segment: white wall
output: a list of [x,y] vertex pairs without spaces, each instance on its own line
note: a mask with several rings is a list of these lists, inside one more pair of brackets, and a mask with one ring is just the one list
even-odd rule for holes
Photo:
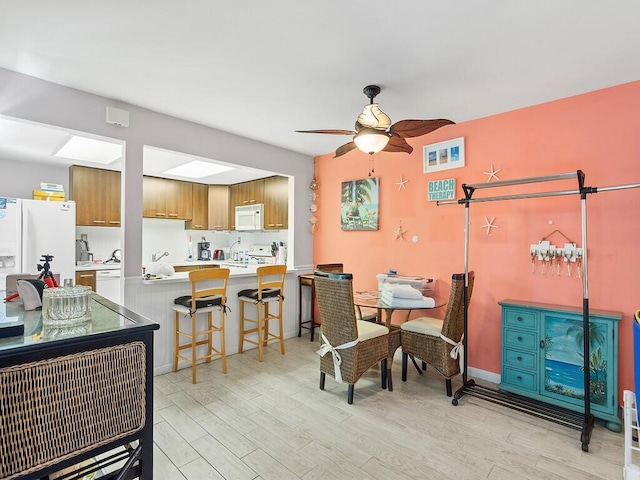
[[[294,181],[293,214],[289,227],[295,227],[293,245],[289,245],[289,255],[292,265],[307,269],[312,265],[313,238],[308,227],[308,186],[313,177],[313,158],[280,148],[113,100],[55,84],[0,68],[0,114],[123,140],[126,144],[126,157],[123,173],[123,250],[125,282],[139,278],[142,266],[142,187],[143,145],[147,145],[271,171],[280,174],[292,176]],[[105,115],[107,105],[130,111],[130,127],[126,128],[106,124]],[[125,306],[128,301],[125,288]]]
[[[0,158],[0,196],[20,198],[32,198],[33,190],[39,190],[41,182],[62,184],[67,194],[69,190],[68,186],[69,175],[67,167],[62,167],[43,164],[37,164],[9,159]],[[2,85],[0,82],[0,89]]]

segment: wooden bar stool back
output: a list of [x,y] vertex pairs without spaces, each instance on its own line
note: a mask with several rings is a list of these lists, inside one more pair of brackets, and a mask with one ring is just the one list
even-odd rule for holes
[[[191,296],[177,298],[173,309],[175,318],[175,351],[173,371],[177,371],[179,360],[189,363],[192,369],[192,383],[197,383],[196,366],[199,361],[204,360],[209,364],[212,358],[218,357],[222,359],[222,372],[227,374],[227,366],[225,340],[225,328],[227,293],[227,286],[230,270],[226,268],[205,268],[188,272],[191,284],[192,292]],[[197,314],[207,313],[207,321],[204,330],[197,330]],[[189,328],[180,330],[180,317],[190,319]],[[213,333],[220,333],[218,350],[213,345]],[[220,312],[219,324],[214,326],[213,315],[214,310]],[[199,346],[206,346],[206,354],[197,356]],[[182,355],[179,351],[188,349],[192,351],[190,356]],[[180,344],[180,337],[185,337],[189,339],[188,343]]]
[[[285,352],[283,329],[283,313],[284,285],[287,265],[270,265],[258,267],[256,271],[258,284],[258,289],[248,289],[238,292],[240,325],[239,353],[243,353],[243,345],[245,341],[258,346],[258,361],[263,362],[263,349],[270,341],[280,341],[280,352],[283,356]],[[256,318],[245,317],[245,305],[256,305]],[[277,334],[271,332],[269,322],[277,319],[279,329]],[[273,303],[278,303],[277,313],[268,306]]]

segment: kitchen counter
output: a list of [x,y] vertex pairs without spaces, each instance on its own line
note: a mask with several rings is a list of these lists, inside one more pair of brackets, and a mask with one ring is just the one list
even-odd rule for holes
[[76,265],[75,271],[83,271],[104,270],[121,270],[121,263],[87,263],[89,264]]
[[[221,268],[230,268],[230,278],[251,277],[255,277],[257,268],[264,265],[252,264],[226,264],[224,262],[218,262]],[[161,283],[166,283],[189,282],[189,272],[177,272],[170,276],[161,276],[161,278],[148,278],[143,277],[142,284],[149,285]],[[287,274],[295,272],[295,269],[288,269]],[[187,265],[193,265],[197,262],[188,262]],[[200,262],[200,264],[211,264],[211,262]],[[176,263],[171,265],[176,266]]]
[[[127,307],[136,312],[160,324],[160,328],[155,337],[156,347],[154,353],[154,374],[158,375],[172,371],[174,351],[174,298],[191,294],[191,285],[188,278],[190,272],[179,272],[170,277],[152,280],[142,277],[128,282]],[[257,287],[256,269],[259,265],[251,264],[246,266],[230,266],[230,278],[227,286],[228,308],[225,333],[227,356],[237,352],[239,335],[239,320],[238,291]],[[299,271],[295,268],[289,267],[285,278],[284,325],[284,338],[296,337],[298,330],[298,318],[296,297],[297,287],[297,275]],[[198,316],[199,327],[203,326],[207,316]],[[247,351],[244,355],[258,355],[248,349],[256,346],[246,346]],[[218,340],[214,338],[214,347],[218,348]],[[180,362],[180,368],[184,368],[186,364]],[[187,262],[188,266],[197,262]],[[255,316],[256,311],[248,313]],[[274,349],[278,356],[280,350]]]

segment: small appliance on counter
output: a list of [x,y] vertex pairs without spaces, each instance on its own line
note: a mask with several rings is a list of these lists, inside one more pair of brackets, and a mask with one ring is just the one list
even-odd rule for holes
[[210,247],[210,242],[203,241],[198,243],[198,251],[197,260],[200,261],[207,261],[212,260],[212,257]]
[[82,234],[80,239],[76,241],[76,265],[88,262],[93,262],[93,254],[89,250],[89,246],[86,234]]
[[216,260],[223,260],[225,259],[225,255],[223,250],[219,249],[215,249],[213,253],[213,259]]

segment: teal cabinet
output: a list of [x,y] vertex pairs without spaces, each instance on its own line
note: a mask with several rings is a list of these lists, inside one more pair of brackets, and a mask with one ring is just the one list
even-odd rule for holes
[[[513,300],[504,300],[498,303],[502,306],[502,361],[500,390],[514,393],[579,412],[584,411],[584,352],[583,345],[584,335],[582,309],[578,308]],[[607,428],[614,431],[621,431],[621,422],[617,415],[618,407],[618,325],[623,313],[590,309],[589,316],[590,352],[589,356],[591,413],[597,418],[605,420]]]

